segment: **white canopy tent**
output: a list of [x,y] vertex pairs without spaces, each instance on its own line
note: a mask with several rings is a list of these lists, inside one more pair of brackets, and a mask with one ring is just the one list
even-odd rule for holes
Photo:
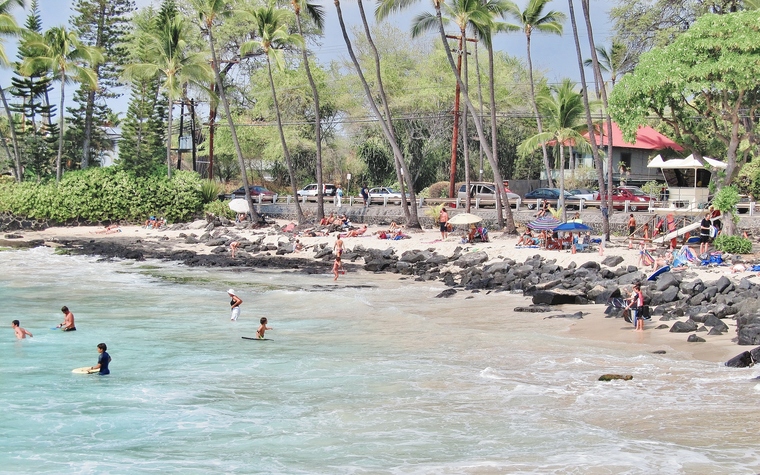
[[696,159],[693,154],[685,158],[681,159],[675,159],[664,161],[659,154],[651,160],[647,166],[649,168],[660,168],[661,170],[672,169],[689,169],[694,170],[694,188],[668,186],[670,191],[668,200],[673,207],[686,202],[690,203],[690,206],[697,207],[700,203],[708,201],[709,189],[705,187],[698,187],[696,170],[710,168],[726,169],[727,164],[718,160],[707,157],[702,157],[703,163]]

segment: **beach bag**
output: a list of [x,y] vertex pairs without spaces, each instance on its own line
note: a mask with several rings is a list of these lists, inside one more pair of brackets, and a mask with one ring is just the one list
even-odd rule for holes
[[709,229],[709,234],[710,238],[716,238],[718,234],[718,229],[716,226],[712,225],[711,225]]
[[722,255],[719,253],[711,253],[709,259],[709,263],[716,264],[722,264],[723,262]]
[[647,320],[651,319],[650,307],[647,305],[643,305],[640,310],[639,317],[645,320]]

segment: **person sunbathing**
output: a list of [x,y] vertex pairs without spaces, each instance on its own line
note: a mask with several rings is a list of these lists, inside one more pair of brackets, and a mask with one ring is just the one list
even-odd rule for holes
[[364,234],[367,230],[367,226],[366,224],[361,228],[348,231],[348,232],[345,237],[358,237],[364,235]]
[[121,232],[120,226],[117,224],[113,224],[106,226],[103,230],[92,232],[90,233],[99,234],[108,234]]

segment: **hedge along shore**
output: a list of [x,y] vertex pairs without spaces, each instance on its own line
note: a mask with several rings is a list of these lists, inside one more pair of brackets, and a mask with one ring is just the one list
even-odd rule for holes
[[[760,308],[760,287],[755,273],[730,274],[726,267],[696,268],[675,275],[677,280],[667,290],[675,300],[654,306],[655,315],[644,332],[636,332],[619,317],[605,318],[605,305],[593,305],[618,291],[627,294],[631,283],[647,276],[638,269],[639,249],[629,250],[626,238],[616,238],[606,248],[603,256],[596,252],[576,254],[565,252],[515,248],[516,237],[505,237],[493,232],[491,243],[461,244],[459,234],[443,242],[437,229],[409,232],[411,238],[397,241],[379,240],[373,233],[387,226],[371,224],[367,233],[371,237],[343,238],[347,249],[343,258],[350,273],[340,278],[337,285],[354,285],[371,281],[373,273],[394,273],[401,279],[439,282],[445,290],[440,296],[461,299],[474,297],[494,299],[494,308],[504,308],[506,319],[513,310],[514,292],[526,294],[525,308],[537,297],[548,299],[546,293],[561,289],[576,291],[573,302],[591,302],[551,306],[552,312],[535,312],[536,318],[557,317],[546,322],[562,322],[571,336],[639,345],[643,351],[667,350],[711,361],[724,361],[752,347],[736,345],[737,318],[742,316],[745,327],[754,325],[755,309]],[[293,253],[296,236],[280,229],[290,221],[278,219],[274,225],[254,229],[217,218],[210,222],[205,220],[173,225],[159,231],[132,225],[121,226],[121,233],[97,234],[105,228],[91,226],[57,227],[6,234],[2,244],[47,245],[65,248],[72,252],[117,258],[136,259],[154,258],[178,261],[191,266],[292,269],[311,274],[322,284],[333,283],[328,276],[335,236],[297,237],[307,250]],[[707,316],[715,315],[716,305],[721,305],[717,317],[728,329],[708,335]],[[701,324],[685,333],[668,332],[675,322],[690,322]],[[655,284],[644,288],[647,297],[662,299],[663,293]],[[237,259],[229,257],[229,243],[234,240],[242,242]],[[499,306],[499,298],[510,295],[512,307]],[[704,339],[708,343],[686,342],[691,335]],[[720,281],[721,291],[711,295],[713,286]],[[706,296],[706,305],[697,304],[696,300]],[[388,221],[387,216],[373,216],[379,221]],[[363,214],[379,214],[370,209]],[[663,324],[669,329],[654,329]],[[744,256],[747,261],[755,256]]]

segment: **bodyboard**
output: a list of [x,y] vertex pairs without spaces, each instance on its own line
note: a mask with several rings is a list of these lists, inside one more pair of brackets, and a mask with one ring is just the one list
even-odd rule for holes
[[664,265],[652,273],[647,279],[649,281],[653,281],[657,279],[660,275],[671,270],[669,265]]
[[242,339],[258,341],[272,341],[272,339],[266,338],[260,339],[262,338],[253,337],[249,337],[243,336]]
[[97,369],[91,369],[91,367],[82,367],[80,368],[76,368],[72,370],[72,373],[77,374],[95,374],[99,372],[99,370]]

